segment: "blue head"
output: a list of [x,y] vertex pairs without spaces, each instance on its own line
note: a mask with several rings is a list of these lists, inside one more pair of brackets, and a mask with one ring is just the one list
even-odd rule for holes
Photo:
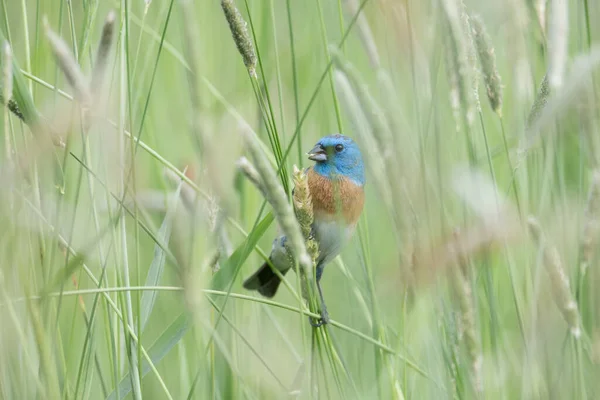
[[323,137],[308,154],[310,159],[317,162],[314,167],[314,171],[323,176],[331,178],[337,175],[345,176],[360,186],[364,185],[365,181],[364,166],[361,153],[356,143],[349,137],[340,134],[336,134]]

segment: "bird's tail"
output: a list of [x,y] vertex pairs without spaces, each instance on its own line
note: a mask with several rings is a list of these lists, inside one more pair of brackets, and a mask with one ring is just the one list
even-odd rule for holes
[[[262,295],[266,297],[271,298],[275,295],[280,284],[281,280],[278,275],[274,273],[271,267],[265,262],[256,272],[243,283],[243,287],[248,290],[257,290]],[[281,271],[282,275],[286,274],[287,270]]]

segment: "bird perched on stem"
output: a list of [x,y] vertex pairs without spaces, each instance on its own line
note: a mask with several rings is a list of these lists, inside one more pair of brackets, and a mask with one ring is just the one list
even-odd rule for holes
[[[353,233],[364,206],[364,189],[365,179],[364,166],[361,153],[356,143],[349,137],[338,134],[323,137],[308,154],[309,159],[315,161],[315,165],[306,170],[313,209],[312,235],[318,244],[319,254],[316,260],[316,281],[321,303],[321,319],[315,322],[310,319],[313,326],[317,327],[329,322],[329,317],[324,300],[320,282],[325,265],[339,254],[343,245],[349,240]],[[270,298],[274,296],[281,282],[280,277],[273,271],[274,267],[284,276],[294,265],[287,246],[285,235],[274,239],[269,261],[262,265],[255,273],[244,282],[244,287],[249,290],[256,290],[262,295]]]

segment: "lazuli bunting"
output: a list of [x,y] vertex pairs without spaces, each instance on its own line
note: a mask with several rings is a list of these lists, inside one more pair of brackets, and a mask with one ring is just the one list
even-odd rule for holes
[[[321,302],[321,319],[315,323],[311,320],[313,327],[328,323],[329,319],[322,292],[320,281],[325,265],[339,254],[343,245],[351,238],[363,209],[365,197],[364,192],[365,176],[362,155],[356,143],[350,137],[339,134],[322,137],[308,154],[308,158],[317,163],[307,169],[308,184],[312,199],[314,219],[312,226],[312,234],[319,246],[319,254],[316,269],[316,280]],[[249,290],[257,290],[262,295],[270,298],[275,295],[281,281],[266,261],[255,273],[244,282],[244,287]],[[295,265],[288,254],[285,235],[274,239],[269,259],[272,265],[284,275]]]

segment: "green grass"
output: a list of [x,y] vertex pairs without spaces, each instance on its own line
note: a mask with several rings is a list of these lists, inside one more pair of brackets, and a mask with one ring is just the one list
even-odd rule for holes
[[[256,53],[255,76],[246,69],[218,0],[189,0],[116,1],[0,0],[0,39],[9,43],[12,51],[12,111],[16,105],[23,118],[2,111],[0,227],[0,398],[126,399],[283,398],[595,398],[600,389],[600,308],[597,222],[600,216],[598,161],[600,31],[595,26],[600,10],[596,2],[567,0],[569,30],[552,31],[565,22],[549,2],[541,20],[537,1],[485,2],[440,0],[236,1]],[[364,153],[367,168],[366,207],[352,240],[327,268],[322,281],[332,324],[313,330],[307,317],[319,317],[315,302],[303,303],[296,274],[290,273],[274,300],[244,291],[240,283],[267,259],[279,215],[235,166],[240,156],[248,156],[242,133],[256,139],[286,196],[292,196],[292,166],[309,167],[305,154],[321,136],[340,131],[356,139]],[[465,12],[479,15],[493,47],[503,92],[501,114],[491,109],[481,63],[466,25]],[[44,20],[62,40],[69,58],[57,63]],[[99,50],[103,26],[111,9],[115,14],[112,44]],[[562,86],[551,86],[562,63],[567,66]],[[2,51],[2,98],[8,72]],[[540,96],[547,72],[551,93]],[[568,44],[567,59],[561,58],[560,43]]]

